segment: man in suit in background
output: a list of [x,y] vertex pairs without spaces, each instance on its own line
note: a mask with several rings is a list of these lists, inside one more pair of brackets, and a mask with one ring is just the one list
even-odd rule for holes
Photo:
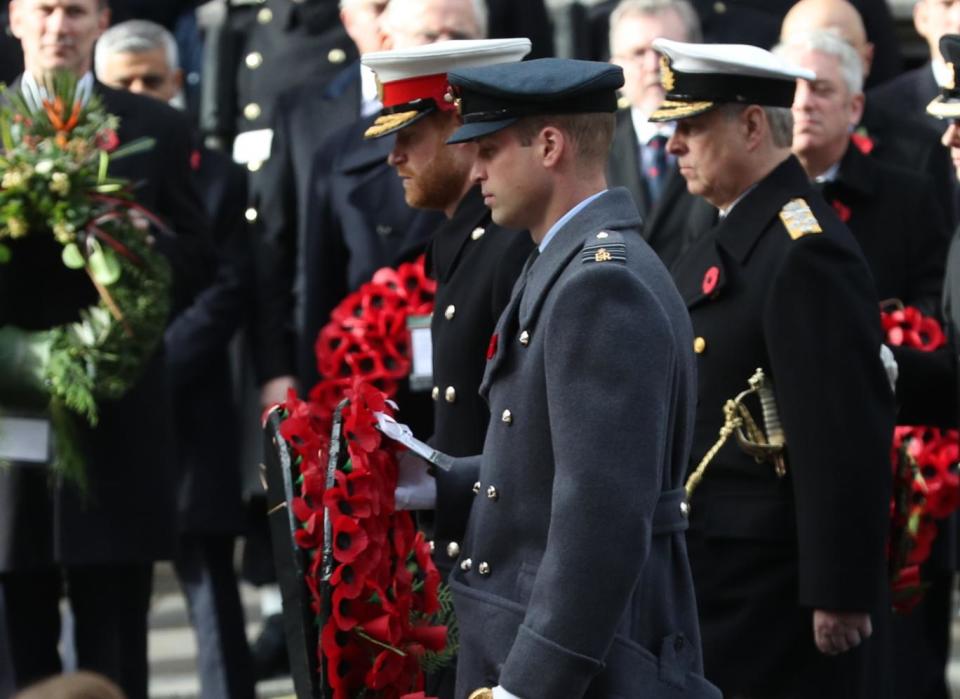
[[661,103],[664,93],[660,81],[660,57],[651,45],[654,39],[661,37],[693,43],[700,40],[700,26],[694,7],[686,0],[622,0],[610,16],[610,62],[623,68],[625,83],[621,91],[627,107],[617,112],[617,124],[607,168],[609,184],[628,188],[644,221],[643,236],[667,264],[678,255],[685,239],[694,235],[685,228],[701,222],[696,219],[689,221],[690,208],[683,203],[691,198],[677,169],[675,158],[666,152],[666,143],[673,131],[672,124],[653,124],[646,119]]
[[[15,683],[20,687],[61,670],[57,648],[60,635],[59,600],[65,588],[73,612],[78,665],[114,678],[130,699],[147,698],[147,618],[154,560],[172,557],[176,538],[175,445],[164,356],[159,350],[144,370],[141,380],[118,402],[102,402],[99,426],[84,432],[88,487],[83,495],[71,484],[55,484],[44,467],[17,464],[0,472],[0,583],[3,587]],[[139,203],[166,220],[176,235],[156,231],[159,249],[170,257],[174,273],[174,315],[189,305],[209,277],[206,254],[207,220],[190,172],[191,134],[186,117],[151,99],[111,89],[95,82],[91,70],[93,44],[110,23],[106,0],[13,0],[10,5],[11,25],[23,48],[26,70],[14,87],[35,104],[44,96],[43,79],[57,69],[73,72],[82,88],[100,96],[107,111],[120,117],[118,136],[122,144],[144,136],[155,139],[154,149],[111,163],[111,174],[138,182],[134,193]],[[76,320],[80,310],[96,302],[97,295],[85,274],[64,268],[57,243],[45,236],[28,236],[12,253],[16,260],[0,269],[0,323],[32,331]]]
[[[191,163],[211,222],[218,261],[216,277],[173,322],[166,335],[169,369],[174,389],[181,478],[179,493],[179,538],[174,566],[186,599],[197,639],[198,669],[203,699],[253,699],[254,681],[237,579],[233,566],[234,538],[243,530],[238,436],[239,424],[227,350],[232,337],[244,321],[252,295],[252,265],[249,252],[249,234],[244,214],[247,201],[246,171],[223,154],[201,146],[193,154]],[[132,20],[112,26],[98,40],[95,53],[96,74],[106,85],[172,103],[182,91],[183,79],[174,38],[163,26],[144,20]]]
[[[893,167],[865,154],[851,141],[849,130],[859,122],[863,109],[861,61],[853,47],[830,31],[822,30],[793,35],[773,51],[795,65],[813,71],[817,77],[816,81],[799,80],[792,109],[794,118],[793,150],[811,180],[816,182],[822,193],[854,235],[870,267],[878,291],[878,301],[897,299],[904,304],[919,307],[925,314],[935,314],[939,308],[944,261],[950,234],[931,179],[927,176]],[[924,212],[924,226],[916,226],[917,212]]]

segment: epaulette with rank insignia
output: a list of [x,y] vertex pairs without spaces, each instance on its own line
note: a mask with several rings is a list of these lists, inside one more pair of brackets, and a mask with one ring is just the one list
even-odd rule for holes
[[615,262],[623,263],[627,262],[626,247],[621,234],[613,231],[600,231],[587,241],[582,248],[581,257],[581,262],[585,264],[590,263]]
[[787,202],[781,210],[779,216],[791,238],[796,240],[810,234],[822,233],[822,229],[806,201],[801,198],[796,198]]

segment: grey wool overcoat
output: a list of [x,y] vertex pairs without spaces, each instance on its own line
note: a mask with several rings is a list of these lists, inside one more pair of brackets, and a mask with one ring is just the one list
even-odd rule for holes
[[640,218],[627,190],[618,188],[600,195],[565,224],[521,276],[492,338],[481,393],[490,404],[491,418],[482,454],[453,468],[478,468],[467,534],[451,580],[461,633],[456,698],[463,699],[479,687],[499,685],[525,699],[647,699],[721,696],[703,677],[697,613],[684,536],[686,521],[682,487],[692,436],[696,389],[691,326],[686,309],[667,271],[639,234]]

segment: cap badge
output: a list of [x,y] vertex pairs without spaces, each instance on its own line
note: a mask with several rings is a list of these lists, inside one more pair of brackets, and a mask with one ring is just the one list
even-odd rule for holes
[[661,84],[665,91],[672,91],[675,86],[675,75],[672,70],[669,58],[665,55],[661,55],[660,60],[660,72]]
[[702,290],[705,295],[710,295],[715,289],[719,280],[719,268],[716,266],[711,266],[704,275],[702,282]]

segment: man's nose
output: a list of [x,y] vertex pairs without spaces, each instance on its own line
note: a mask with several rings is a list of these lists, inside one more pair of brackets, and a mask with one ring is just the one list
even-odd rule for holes
[[390,166],[397,167],[401,163],[405,161],[405,158],[400,150],[395,146],[391,151],[388,157],[388,162]]

